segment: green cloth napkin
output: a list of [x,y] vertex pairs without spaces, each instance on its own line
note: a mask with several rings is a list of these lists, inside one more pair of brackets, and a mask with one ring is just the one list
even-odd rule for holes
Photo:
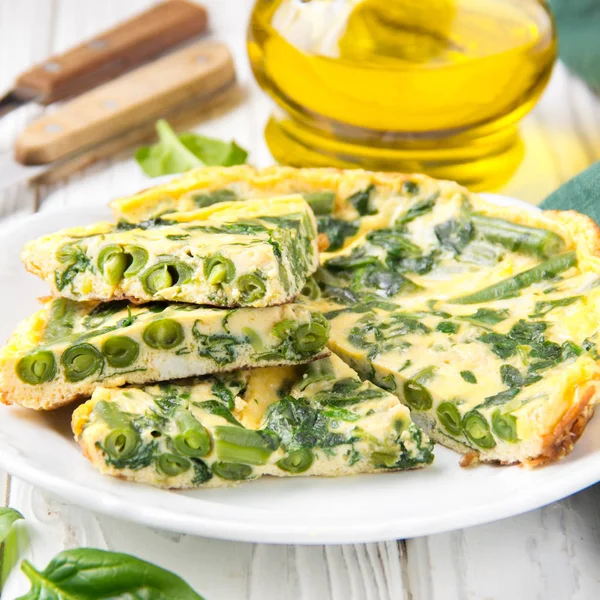
[[591,88],[600,93],[600,19],[600,0],[550,0],[550,4],[555,16],[558,33],[559,53],[560,57],[567,67],[583,79]]
[[590,216],[595,222],[600,224],[600,162],[597,162],[590,167],[564,184],[547,197],[539,206],[544,209],[560,209],[565,210],[572,209]]

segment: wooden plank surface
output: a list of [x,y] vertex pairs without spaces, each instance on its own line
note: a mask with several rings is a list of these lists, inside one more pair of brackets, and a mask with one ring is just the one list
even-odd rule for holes
[[[0,484],[0,495],[25,514],[31,543],[26,556],[41,567],[56,553],[65,548],[92,546],[127,552],[158,563],[182,575],[209,600],[372,600],[531,600],[589,600],[600,596],[600,486],[595,486],[564,501],[518,517],[470,529],[411,540],[361,545],[300,547],[225,542],[168,533],[93,514],[85,509],[61,503],[44,492],[14,478],[8,483],[5,477]],[[580,83],[559,66],[539,106],[524,122],[522,129],[526,144],[526,158],[517,173],[501,192],[536,203],[561,183],[600,158],[600,102]],[[63,50],[149,5],[149,0],[0,0],[0,89],[8,86],[17,73],[51,53]],[[228,42],[234,51],[240,80],[247,95],[246,101],[230,113],[203,124],[199,130],[208,135],[234,138],[250,151],[253,164],[266,165],[272,162],[261,133],[270,105],[253,82],[245,54],[245,31],[251,0],[208,0],[213,36]],[[90,168],[55,186],[29,189],[23,186],[0,194],[0,216],[10,213],[18,217],[40,209],[105,202],[110,198],[146,186],[148,182],[130,158],[119,158]],[[0,152],[8,148],[17,131],[42,110],[30,105],[0,123]],[[11,600],[28,589],[24,578],[17,572],[11,579],[2,597]]]

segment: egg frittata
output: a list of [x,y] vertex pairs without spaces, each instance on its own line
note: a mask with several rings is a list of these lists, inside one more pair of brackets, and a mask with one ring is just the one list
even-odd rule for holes
[[567,455],[591,418],[598,397],[599,366],[600,238],[598,227],[588,218],[575,212],[535,212],[488,202],[452,182],[436,181],[424,176],[316,169],[234,167],[196,170],[171,183],[111,203],[116,217],[132,222],[228,200],[236,201],[294,193],[301,193],[316,213],[319,232],[328,236],[329,250],[321,255],[321,267],[303,289],[303,303],[324,312],[331,324],[330,348],[365,378],[391,391],[412,410],[413,419],[435,440],[464,454],[463,464],[485,461],[538,466]]
[[76,439],[91,462],[102,473],[166,488],[187,488],[228,486],[265,475],[282,476],[333,476],[418,468],[430,463],[433,458],[431,441],[411,421],[409,412],[395,396],[368,382],[364,382],[335,355],[303,366],[258,369],[187,382],[121,389],[97,388],[90,400],[75,410],[72,423]]
[[224,309],[186,304],[152,303],[134,306],[124,301],[108,303],[78,302],[61,298],[45,300],[42,309],[21,323],[6,346],[0,352],[0,401],[41,410],[53,409],[79,398],[89,398],[98,385],[111,387],[152,382],[262,366],[304,363],[329,354],[326,346],[329,325],[321,314],[301,305],[293,304],[256,309],[250,308]]
[[243,203],[226,203],[184,214],[173,214],[163,218],[153,218],[134,225],[123,222],[116,224],[106,222],[62,231],[28,242],[22,254],[26,268],[46,281],[53,295],[76,300],[112,300],[127,299],[134,302],[165,300],[230,307],[241,306],[264,307],[289,302],[295,297],[318,266],[318,250],[315,217],[307,204],[299,195]]

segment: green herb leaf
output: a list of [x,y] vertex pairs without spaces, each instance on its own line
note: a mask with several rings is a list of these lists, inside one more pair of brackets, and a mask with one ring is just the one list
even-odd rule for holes
[[169,174],[181,173],[197,167],[206,166],[231,166],[245,163],[248,153],[233,141],[229,143],[192,133],[185,133],[177,135],[166,121],[161,119],[155,123],[159,141],[156,145],[139,147],[135,154],[136,160],[146,174],[151,177],[156,177]]
[[0,572],[0,591],[1,591],[11,571],[17,562],[19,551],[19,532],[13,526],[16,521],[23,519],[22,514],[14,509],[5,507],[0,508],[0,544],[3,544],[2,549]]
[[463,370],[459,372],[461,376],[466,382],[473,384],[477,384],[477,380],[475,375],[472,371],[468,370]]
[[204,600],[187,583],[178,576],[153,564],[129,555],[88,548],[63,551],[53,558],[43,571],[38,571],[27,561],[23,561],[22,569],[32,583],[31,591],[17,600],[40,600],[44,598],[76,598],[80,600],[90,600],[144,598],[155,600]]

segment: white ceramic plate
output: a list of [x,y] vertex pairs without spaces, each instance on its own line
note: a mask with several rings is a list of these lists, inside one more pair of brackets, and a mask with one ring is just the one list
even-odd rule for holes
[[[82,457],[70,433],[70,407],[51,413],[37,413],[14,407],[1,407],[0,412],[0,467],[11,473],[68,501],[105,514],[173,531],[240,541],[283,543],[358,543],[427,535],[512,516],[563,498],[600,480],[600,418],[590,423],[585,434],[569,457],[556,465],[533,471],[512,467],[505,468],[485,466],[473,469],[461,469],[458,465],[458,455],[437,445],[434,465],[418,471],[331,479],[319,478],[276,479],[266,478],[234,488],[185,492],[171,492],[100,476]],[[6,340],[19,320],[36,310],[36,298],[47,293],[43,282],[25,272],[18,257],[26,240],[66,227],[84,224],[109,217],[108,209],[99,208],[78,208],[38,214],[4,229],[0,236],[0,340]],[[513,200],[496,198],[499,203],[517,203]]]

